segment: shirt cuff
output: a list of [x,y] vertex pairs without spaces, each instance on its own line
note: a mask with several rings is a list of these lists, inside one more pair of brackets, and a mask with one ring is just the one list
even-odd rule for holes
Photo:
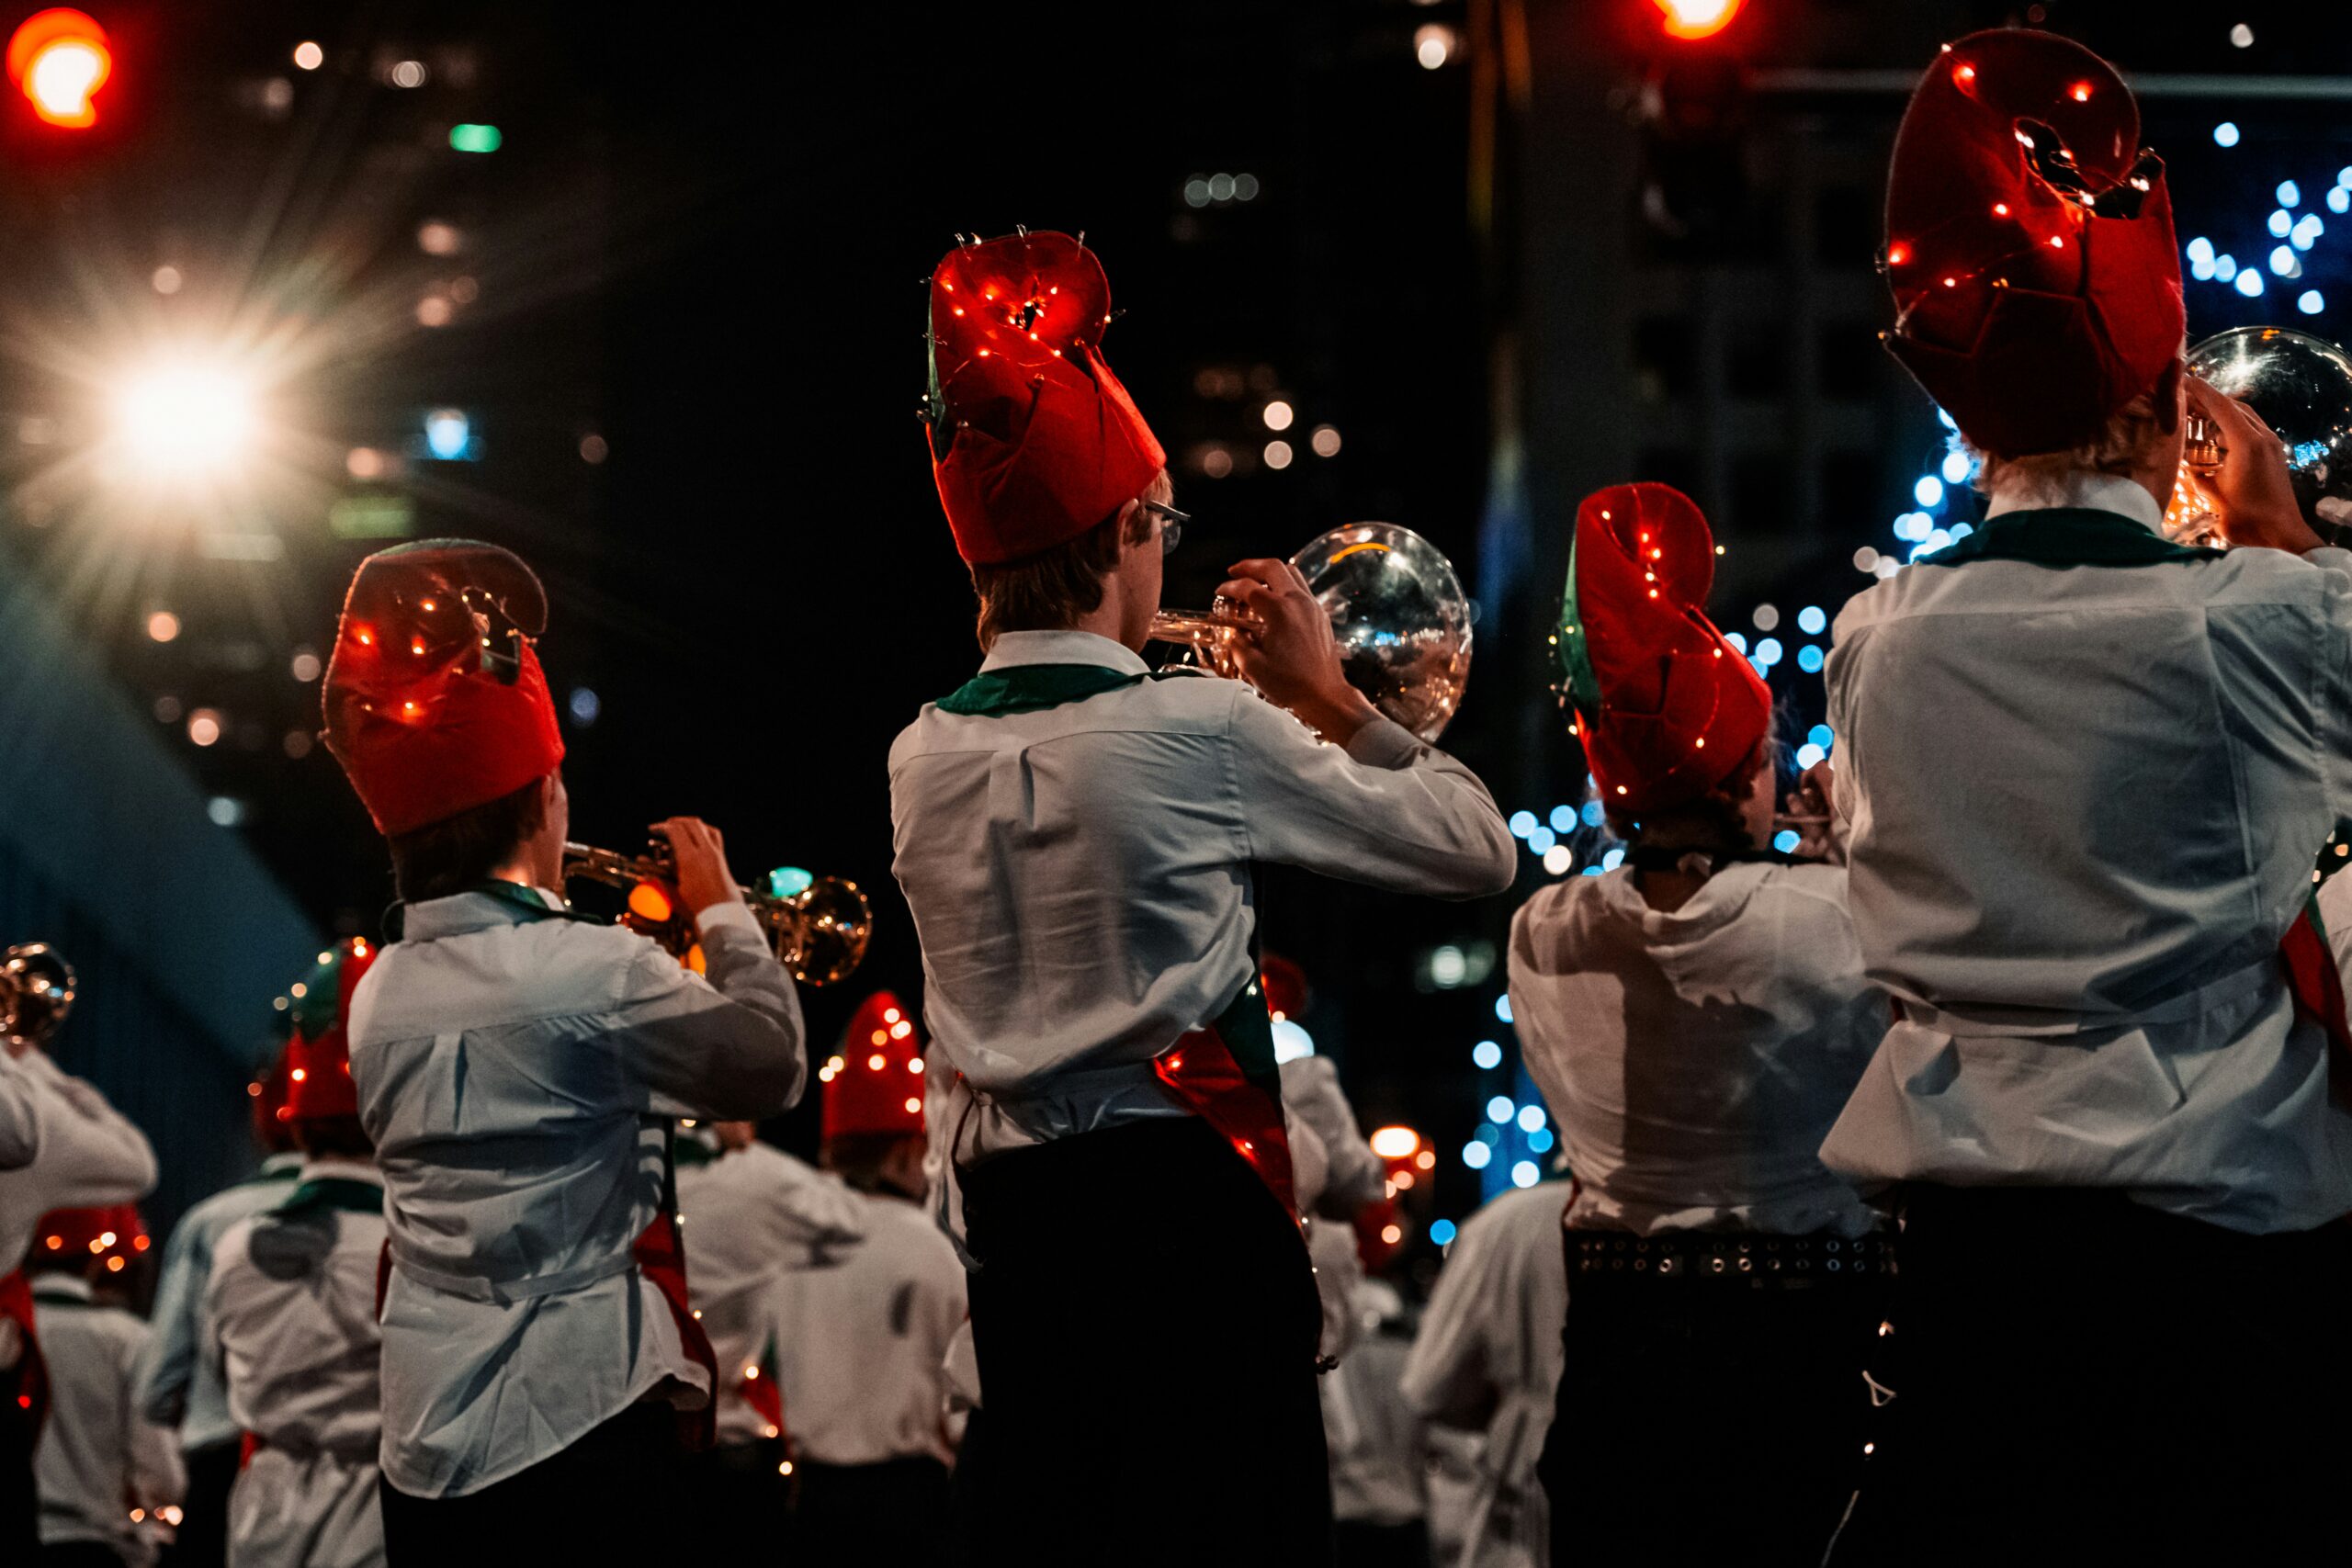
[[698,932],[705,938],[722,929],[732,929],[764,940],[764,931],[746,902],[740,900],[725,900],[695,912],[695,923]]
[[1385,716],[1376,718],[1362,727],[1345,746],[1348,755],[1358,763],[1391,771],[1409,766],[1423,749],[1423,742],[1401,726]]

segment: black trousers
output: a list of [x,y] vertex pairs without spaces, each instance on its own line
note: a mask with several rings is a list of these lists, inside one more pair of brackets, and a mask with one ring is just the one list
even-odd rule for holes
[[1854,1275],[1794,1288],[1739,1279],[1578,1273],[1571,1237],[1569,1307],[1563,1337],[1566,1360],[1539,1473],[1551,1504],[1552,1562],[1588,1568],[1664,1562],[1815,1568],[1854,1495],[1871,1408],[1864,1366],[1887,1300],[1885,1274]]
[[796,1467],[797,1495],[789,1560],[795,1568],[854,1568],[880,1563],[926,1565],[937,1562],[942,1553],[950,1476],[946,1465],[929,1458],[905,1458],[870,1465],[837,1466],[805,1461]]
[[789,1514],[794,1481],[778,1470],[786,1458],[785,1442],[780,1438],[726,1445],[680,1457],[684,1539],[693,1544],[693,1555],[719,1563],[770,1563],[800,1559],[781,1553],[780,1545],[789,1531]]
[[2310,1232],[2255,1236],[2156,1212],[2116,1193],[2078,1190],[1962,1190],[1924,1186],[1907,1192],[1884,1380],[1893,1389],[1854,1517],[1833,1559],[1838,1568],[2112,1562],[2181,1564],[2283,1562],[2341,1532],[2341,1496],[2352,1455],[2344,1412],[2352,1408],[2352,1233],[2340,1223]]
[[1299,1232],[1249,1166],[1205,1123],[1187,1118],[1131,1123],[1001,1156],[961,1174],[969,1245],[981,1266],[970,1281],[970,1308],[984,1403],[980,1438],[958,1459],[955,1560],[977,1564],[1270,1565],[1317,1568],[1332,1560],[1328,1469],[1315,1367],[1321,1313]]
[[37,1489],[33,1471],[33,1457],[37,1436],[31,1415],[17,1404],[16,1379],[0,1376],[0,1563],[32,1561],[39,1549]]
[[672,1406],[648,1403],[633,1405],[557,1454],[508,1479],[463,1496],[432,1499],[412,1497],[382,1481],[379,1491],[389,1568],[511,1568],[519,1563],[662,1562],[679,1553],[678,1499],[684,1491],[683,1459]]
[[181,1523],[176,1527],[167,1560],[171,1568],[222,1568],[225,1560],[228,1500],[240,1469],[240,1442],[232,1440],[186,1452],[187,1485]]

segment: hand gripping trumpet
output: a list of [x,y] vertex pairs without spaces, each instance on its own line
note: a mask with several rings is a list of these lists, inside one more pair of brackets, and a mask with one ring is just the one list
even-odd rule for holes
[[[872,932],[870,902],[854,883],[834,876],[814,877],[798,868],[784,867],[769,873],[763,888],[738,887],[752,911],[769,934],[778,961],[800,982],[820,987],[846,978],[861,963]],[[636,858],[575,842],[565,843],[561,879],[592,881],[622,890],[627,899],[622,923],[650,937],[699,973],[701,955],[690,910],[682,908],[673,863],[663,845]]]
[[[1365,523],[1341,526],[1318,536],[1290,558],[1333,624],[1344,676],[1386,716],[1425,741],[1434,743],[1459,706],[1468,673],[1473,640],[1469,603],[1447,558],[1422,536],[1395,524]],[[1149,628],[1152,640],[1190,646],[1199,664],[1223,676],[1238,676],[1235,643],[1257,629],[1257,621],[1236,604],[1221,599],[1209,612],[1161,610]]]

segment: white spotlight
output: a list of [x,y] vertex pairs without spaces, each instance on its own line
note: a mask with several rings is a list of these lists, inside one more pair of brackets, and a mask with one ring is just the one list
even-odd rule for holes
[[118,435],[131,460],[143,471],[160,478],[219,473],[233,466],[243,455],[253,428],[253,387],[244,378],[219,367],[182,363],[153,367],[129,378],[116,398]]

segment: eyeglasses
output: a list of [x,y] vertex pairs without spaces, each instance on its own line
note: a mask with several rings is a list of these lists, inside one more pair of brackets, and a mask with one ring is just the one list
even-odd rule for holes
[[1146,500],[1141,503],[1144,509],[1159,516],[1163,520],[1159,536],[1163,556],[1173,552],[1181,539],[1183,525],[1191,520],[1190,514],[1164,503]]

